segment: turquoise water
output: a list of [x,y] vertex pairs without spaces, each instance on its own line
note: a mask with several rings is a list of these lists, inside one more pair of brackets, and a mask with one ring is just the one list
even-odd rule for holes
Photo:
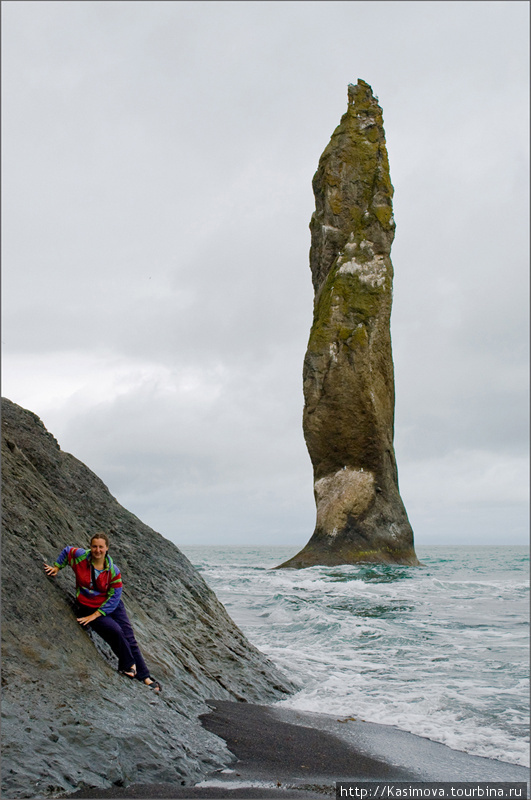
[[197,568],[248,638],[301,686],[297,693],[281,703],[288,707],[389,724],[469,753],[528,765],[529,693],[529,550],[523,547],[417,547],[421,568],[364,565],[286,570],[271,569],[294,553],[297,548],[183,547],[183,551]]

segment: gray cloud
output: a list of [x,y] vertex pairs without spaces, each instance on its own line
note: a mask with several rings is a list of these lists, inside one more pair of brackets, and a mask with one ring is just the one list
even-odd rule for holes
[[528,145],[527,4],[516,2],[49,2],[3,3],[3,267],[3,394],[38,413],[63,445],[97,472],[126,506],[176,542],[304,544],[314,526],[311,469],[302,436],[302,362],[312,315],[308,225],[313,207],[311,180],[320,155],[346,107],[346,85],[361,76],[371,84],[383,107],[395,196],[395,294],[392,327],[397,389],[396,442],[402,490],[419,543],[523,541],[527,516],[528,338]]

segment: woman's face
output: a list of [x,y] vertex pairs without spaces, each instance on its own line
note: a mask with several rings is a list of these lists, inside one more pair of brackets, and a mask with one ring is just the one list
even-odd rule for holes
[[100,561],[105,558],[108,548],[104,539],[95,538],[92,541],[90,546],[92,558],[96,561]]

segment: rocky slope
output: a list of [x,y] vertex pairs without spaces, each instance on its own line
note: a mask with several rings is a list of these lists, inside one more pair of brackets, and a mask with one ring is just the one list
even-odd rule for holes
[[[3,798],[40,797],[85,787],[172,782],[187,786],[228,759],[224,743],[199,725],[196,715],[208,711],[204,698],[270,702],[283,696],[294,687],[267,659],[248,642],[185,556],[172,544],[118,504],[98,477],[71,455],[64,453],[36,415],[4,399],[2,403],[2,498],[3,520],[2,559],[2,752]],[[71,607],[74,594],[73,571],[64,569],[55,580],[44,576],[43,560],[51,564],[65,544],[87,546],[93,531],[111,532],[111,553],[121,569],[125,585],[124,600],[151,673],[162,682],[164,691],[160,697],[147,687],[117,674],[113,655],[96,636],[93,641],[75,620]]]
[[305,406],[303,418],[304,435],[313,465],[317,519],[314,534],[301,552],[281,566],[287,567],[364,562],[417,564],[412,530],[399,493],[394,446],[394,379],[390,332],[393,270],[390,255],[395,229],[392,208],[392,191],[381,109],[368,84],[361,80],[348,87],[348,107],[321,158],[313,181],[316,209],[310,222],[311,236],[310,264],[315,292],[314,318],[303,368]]

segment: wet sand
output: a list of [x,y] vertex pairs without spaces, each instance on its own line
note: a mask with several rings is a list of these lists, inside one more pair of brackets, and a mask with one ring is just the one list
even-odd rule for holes
[[529,770],[523,767],[470,755],[386,725],[379,725],[351,717],[346,718],[236,702],[213,701],[209,703],[212,711],[200,718],[204,727],[224,739],[235,759],[223,769],[210,775],[193,787],[176,786],[171,784],[133,785],[126,788],[115,787],[105,790],[83,790],[69,796],[75,798],[116,798],[136,800],[149,800],[157,798],[208,798],[212,800],[227,798],[265,798],[313,800],[335,797],[335,781],[529,781]]

